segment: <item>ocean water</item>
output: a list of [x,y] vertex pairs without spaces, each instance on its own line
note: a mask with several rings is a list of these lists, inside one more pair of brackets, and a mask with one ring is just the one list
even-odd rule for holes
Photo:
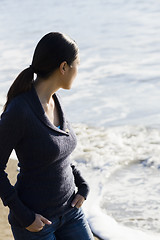
[[70,0],[66,1],[44,0],[13,1],[7,0],[1,0],[0,11],[0,105],[3,106],[8,88],[19,72],[30,65],[34,48],[41,37],[49,31],[60,31],[66,33],[76,40],[79,46],[81,62],[78,75],[70,91],[59,90],[69,119],[72,123],[78,138],[77,148],[72,155],[72,161],[78,166],[89,183],[91,188],[90,194],[83,207],[93,231],[104,240],[136,240],[155,240],[160,239],[160,188],[159,184],[160,166],[160,60],[160,1],[147,0],[86,0],[76,1]]

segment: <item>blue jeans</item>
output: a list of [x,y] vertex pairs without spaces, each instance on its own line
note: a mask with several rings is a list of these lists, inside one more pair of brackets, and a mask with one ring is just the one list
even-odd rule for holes
[[67,213],[60,217],[55,217],[51,219],[52,223],[51,225],[45,225],[43,229],[41,231],[37,232],[31,232],[23,228],[15,226],[11,226],[13,234],[15,240],[94,240],[93,236],[83,212],[82,209],[73,208]]

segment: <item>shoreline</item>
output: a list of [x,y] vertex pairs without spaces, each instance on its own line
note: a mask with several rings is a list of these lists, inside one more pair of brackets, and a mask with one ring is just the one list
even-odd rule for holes
[[[11,231],[10,226],[8,222],[8,213],[9,211],[8,207],[4,207],[0,198],[0,214],[1,212],[0,221],[0,239],[6,240],[10,240],[14,238],[13,237]],[[17,161],[12,159],[9,159],[7,166],[6,172],[7,172],[9,180],[10,180],[11,184],[14,184],[16,180],[17,173]],[[95,240],[102,240],[97,237],[95,235]]]

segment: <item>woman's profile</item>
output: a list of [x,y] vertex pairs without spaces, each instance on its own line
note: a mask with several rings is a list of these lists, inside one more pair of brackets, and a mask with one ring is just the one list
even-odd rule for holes
[[[69,37],[61,33],[56,32],[52,32],[45,35],[38,43],[35,49],[31,65],[20,73],[11,86],[7,95],[7,100],[0,121],[0,196],[4,205],[9,207],[10,211],[8,219],[11,226],[12,232],[15,240],[85,240],[94,239],[81,207],[88,194],[89,190],[88,185],[81,174],[71,162],[69,157],[76,146],[76,137],[72,128],[66,118],[59,95],[55,92],[60,89],[70,89],[76,76],[79,62],[79,52],[77,44]],[[11,185],[5,170],[9,157],[13,149],[15,149],[19,164],[20,169],[15,186]]]

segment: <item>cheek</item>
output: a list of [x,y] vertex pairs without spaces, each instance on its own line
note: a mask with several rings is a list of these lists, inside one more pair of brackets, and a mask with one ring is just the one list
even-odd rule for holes
[[75,78],[77,76],[78,70],[79,69],[75,68],[74,77]]

